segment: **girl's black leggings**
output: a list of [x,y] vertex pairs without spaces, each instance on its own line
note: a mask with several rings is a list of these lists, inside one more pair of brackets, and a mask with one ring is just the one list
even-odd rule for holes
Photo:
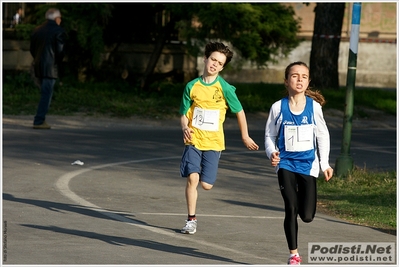
[[317,193],[316,178],[312,176],[295,173],[284,169],[278,169],[278,178],[280,189],[285,205],[285,212],[284,229],[289,249],[294,250],[298,248],[298,225],[297,216],[299,215],[303,222],[309,223],[313,220],[316,212]]

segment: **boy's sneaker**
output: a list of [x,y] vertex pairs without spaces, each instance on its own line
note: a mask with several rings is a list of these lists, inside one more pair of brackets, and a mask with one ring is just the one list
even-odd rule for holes
[[288,260],[288,265],[300,265],[300,264],[302,261],[301,257],[297,255],[295,255],[291,257]]
[[188,234],[194,234],[196,232],[197,224],[197,220],[186,220],[186,225],[182,228],[181,233]]

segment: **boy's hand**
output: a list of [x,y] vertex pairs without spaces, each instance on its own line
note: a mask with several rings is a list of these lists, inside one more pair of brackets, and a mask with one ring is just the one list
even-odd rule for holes
[[246,147],[250,150],[258,150],[259,148],[259,146],[249,137],[245,138],[244,137],[243,141]]
[[189,142],[193,141],[192,140],[192,133],[194,132],[193,129],[189,128],[190,127],[186,127],[182,129],[183,133],[183,139],[184,143]]

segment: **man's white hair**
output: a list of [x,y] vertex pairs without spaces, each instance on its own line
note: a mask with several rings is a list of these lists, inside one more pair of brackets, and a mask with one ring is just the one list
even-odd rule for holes
[[61,17],[61,14],[59,10],[55,8],[51,8],[46,12],[45,17],[46,19],[50,20],[54,20],[58,17]]

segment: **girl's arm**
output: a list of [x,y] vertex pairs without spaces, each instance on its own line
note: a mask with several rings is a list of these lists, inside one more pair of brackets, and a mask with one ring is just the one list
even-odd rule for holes
[[[320,166],[323,172],[325,173],[327,169],[332,169],[329,164],[330,144],[330,137],[329,133],[323,114],[321,106],[316,102],[314,102],[314,113],[316,125],[317,131],[316,129],[317,146],[319,154],[320,159]],[[329,176],[330,171],[329,170],[328,175]],[[331,175],[332,177],[332,172]]]
[[278,149],[276,145],[276,139],[280,125],[279,123],[275,124],[276,120],[280,113],[280,110],[281,102],[279,101],[272,105],[270,109],[268,118],[266,123],[265,130],[265,146],[266,154],[269,159],[272,159],[272,153],[278,152]]

